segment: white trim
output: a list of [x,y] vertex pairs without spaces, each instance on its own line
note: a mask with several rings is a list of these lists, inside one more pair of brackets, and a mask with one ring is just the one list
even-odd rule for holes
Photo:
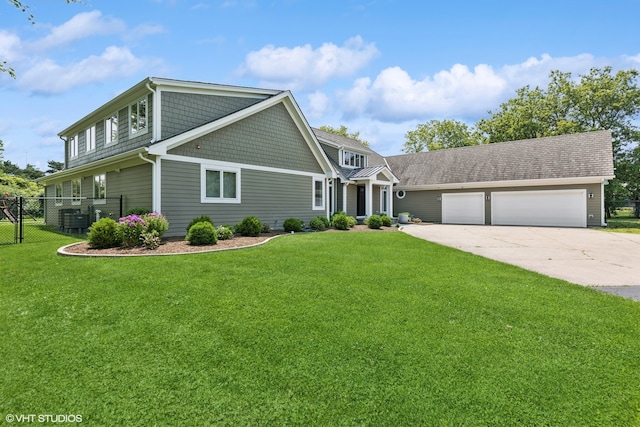
[[[83,179],[80,177],[72,179],[71,180],[71,192],[72,200],[71,204],[74,205],[81,205],[83,197],[82,196],[82,183]],[[74,181],[78,181],[79,185],[79,196],[74,196]]]
[[608,226],[607,222],[606,221],[605,200],[605,181],[603,180],[601,184],[601,190],[600,199],[601,205],[600,209],[601,221],[601,225],[604,227]]
[[[96,204],[106,204],[107,191],[106,186],[106,181],[107,173],[105,172],[103,173],[98,173],[93,175],[93,180],[92,184],[93,190],[93,203]],[[96,178],[99,177],[104,177],[104,198],[99,198],[99,196],[96,192]]]
[[[116,113],[111,114],[106,118],[104,120],[104,126],[105,146],[111,146],[116,145],[119,141],[119,134],[120,124],[119,111],[114,112]],[[117,122],[116,127],[117,127],[116,134],[116,140],[108,140],[110,139],[108,135],[108,130],[112,131],[111,119],[115,116]],[[109,123],[109,126],[106,124]]]
[[95,151],[97,147],[96,134],[96,125],[94,124],[85,129],[85,148],[86,152],[88,152]]
[[[389,216],[389,190],[389,186],[383,185],[379,187],[380,195],[379,200],[380,198],[380,204],[379,211],[381,214],[385,214]],[[384,209],[385,207],[385,201],[386,203],[386,209]]]
[[[313,177],[312,180],[312,210],[318,211],[319,210],[325,210],[326,193],[325,182],[325,178],[317,178]],[[321,183],[321,205],[319,206],[316,205],[316,183]]]
[[440,184],[418,185],[399,185],[395,187],[396,191],[402,190],[409,191],[440,190],[465,189],[486,188],[509,187],[542,186],[565,185],[602,183],[604,180],[613,178],[613,176],[598,176],[594,177],[582,177],[560,178],[539,179],[517,180],[491,181],[463,183]]
[[[149,111],[148,94],[144,95],[135,101],[129,103],[127,109],[128,107],[128,130],[129,140],[144,134],[148,133],[149,129]],[[144,101],[145,107],[145,126],[141,129],[136,129],[135,133],[133,130],[131,117],[132,115],[131,110],[131,106],[136,103],[138,111],[139,109],[139,105],[141,101]],[[136,114],[139,116],[139,110]]]
[[[406,196],[407,190],[400,189],[400,190],[395,191],[396,198],[400,199],[404,199]],[[402,193],[402,195],[399,194]]]
[[[213,203],[218,204],[237,204],[241,203],[241,168],[234,168],[225,166],[223,167],[212,161],[211,163],[201,163],[200,166],[201,203],[205,203],[209,204]],[[206,174],[208,171],[219,172],[221,173],[220,182],[220,197],[208,197],[206,194]],[[223,194],[224,192],[224,180],[223,176],[224,172],[234,173],[236,176],[236,194],[234,198],[224,198]]]

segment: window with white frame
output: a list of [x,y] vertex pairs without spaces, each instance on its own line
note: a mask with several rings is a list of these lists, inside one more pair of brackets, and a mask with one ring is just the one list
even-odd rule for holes
[[77,205],[81,204],[81,180],[82,179],[78,178],[77,179],[73,179],[71,182],[72,198],[72,204]]
[[362,168],[366,167],[367,160],[367,156],[363,154],[356,153],[348,151],[343,151],[342,162],[342,166],[347,166],[351,167]]
[[145,97],[130,105],[129,109],[130,111],[130,134],[133,135],[145,132],[147,128],[147,101],[146,97]]
[[105,120],[105,143],[108,144],[116,143],[118,140],[118,114],[117,112]]
[[324,209],[324,179],[317,179],[313,178],[313,210],[320,210]]
[[94,175],[94,186],[93,195],[95,203],[106,202],[106,174]]
[[96,126],[94,125],[85,130],[86,151],[91,151],[95,149],[96,147]]
[[56,184],[55,185],[55,205],[60,207],[63,203],[63,199],[62,201],[63,195],[63,185],[62,183],[58,183]]
[[240,203],[240,170],[232,168],[219,168],[215,166],[210,166],[202,165],[201,170],[201,201],[204,203]]
[[79,135],[74,135],[76,136],[72,136],[69,140],[69,157],[72,158],[77,157],[79,153],[78,136]]

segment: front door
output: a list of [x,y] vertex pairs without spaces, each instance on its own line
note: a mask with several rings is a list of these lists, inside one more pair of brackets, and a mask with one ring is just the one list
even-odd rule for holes
[[366,212],[365,202],[366,203],[365,197],[365,193],[366,189],[365,186],[358,186],[357,189],[357,216],[365,216]]

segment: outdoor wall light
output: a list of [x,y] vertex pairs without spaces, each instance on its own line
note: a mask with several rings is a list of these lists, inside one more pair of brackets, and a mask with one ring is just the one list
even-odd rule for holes
[[594,195],[593,193],[589,193],[588,196],[589,199],[593,199]]
[[196,149],[200,149],[201,147],[201,145],[200,144],[196,144],[195,148],[196,146]]
[[443,200],[442,199],[442,197],[441,196],[437,196],[436,200],[439,201]]

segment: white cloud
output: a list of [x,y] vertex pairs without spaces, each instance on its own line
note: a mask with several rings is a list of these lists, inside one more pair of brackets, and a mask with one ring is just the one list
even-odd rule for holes
[[17,60],[22,56],[21,52],[20,43],[21,45],[20,39],[17,35],[4,30],[0,30],[0,61],[7,61],[11,62]]
[[358,36],[346,41],[341,48],[332,43],[326,43],[315,49],[308,44],[291,48],[268,45],[258,51],[250,52],[247,56],[244,64],[241,69],[241,74],[262,80],[264,85],[280,85],[290,89],[320,86],[332,78],[350,76],[366,65],[374,58],[380,54],[374,43],[367,44]]
[[331,106],[331,100],[324,92],[317,91],[308,95],[308,108],[304,111],[308,117],[313,119],[325,116],[326,114],[330,112]]
[[95,11],[79,13],[63,24],[53,28],[47,36],[34,43],[34,48],[44,50],[49,49],[68,44],[74,41],[97,35],[116,34],[126,32],[126,24],[121,20],[109,17],[103,17],[101,11],[95,10]]
[[79,62],[69,65],[63,66],[50,59],[42,61],[23,74],[19,79],[19,84],[33,92],[50,94],[61,93],[77,86],[88,83],[123,77],[134,74],[144,66],[148,66],[149,62],[135,57],[128,48],[112,46],[106,48],[102,54],[98,56],[93,55]]
[[349,90],[338,93],[345,118],[352,118],[364,115],[371,119],[389,122],[398,122],[414,120],[425,121],[430,118],[452,118],[475,121],[489,110],[497,110],[501,103],[514,96],[517,89],[525,85],[546,87],[550,71],[558,69],[564,72],[571,72],[574,76],[587,73],[591,67],[602,67],[608,64],[616,63],[623,68],[637,64],[639,57],[611,58],[596,58],[588,54],[554,58],[545,54],[539,58],[530,58],[519,64],[506,65],[497,70],[486,64],[480,64],[471,69],[467,65],[458,64],[420,80],[416,80],[400,67],[392,67],[382,70],[374,80],[367,78],[357,79]]

